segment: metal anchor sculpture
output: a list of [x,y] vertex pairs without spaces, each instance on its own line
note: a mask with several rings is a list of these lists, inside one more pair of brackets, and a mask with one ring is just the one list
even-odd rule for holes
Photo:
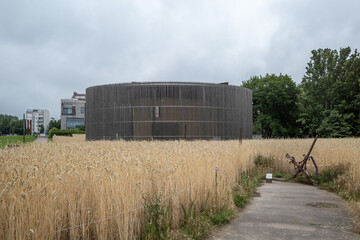
[[299,175],[303,175],[310,181],[315,185],[318,183],[314,180],[312,178],[311,173],[310,175],[306,168],[308,159],[311,159],[316,169],[316,178],[318,171],[317,166],[312,156],[310,156],[311,153],[316,142],[318,138],[318,136],[316,136],[307,154],[305,155],[304,153],[304,158],[302,161],[298,162],[296,162],[295,157],[292,156],[287,153],[285,157],[290,159],[289,164],[293,164],[294,165],[295,173],[293,176],[285,180],[287,181],[293,179],[294,179]]

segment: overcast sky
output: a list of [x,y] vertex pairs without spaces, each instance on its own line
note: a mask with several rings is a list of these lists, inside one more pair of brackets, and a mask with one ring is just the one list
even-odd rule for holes
[[251,77],[270,73],[290,75],[295,82],[300,83],[313,49],[324,48],[338,49],[349,46],[354,50],[360,48],[360,0],[255,0],[250,1],[202,0],[109,0],[105,1],[85,0],[0,0],[0,113],[14,115],[20,117],[29,108],[49,109],[51,117],[60,118],[60,98],[71,98],[74,91],[84,93],[87,87],[105,84],[138,81],[192,81],[218,83],[227,81],[231,84],[238,85]]

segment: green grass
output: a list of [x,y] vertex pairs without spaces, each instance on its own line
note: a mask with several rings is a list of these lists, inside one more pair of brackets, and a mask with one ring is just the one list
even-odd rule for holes
[[214,214],[210,216],[211,223],[214,225],[222,225],[229,224],[231,220],[235,218],[236,216],[235,212],[233,211],[225,208],[217,214]]
[[255,166],[263,168],[273,167],[275,163],[274,159],[271,157],[267,157],[259,155],[254,159]]
[[238,183],[238,186],[234,187],[233,192],[233,200],[236,207],[240,208],[244,208],[248,202],[251,197],[253,197],[255,189],[256,189],[265,178],[265,172],[266,172],[262,165],[259,166],[250,172],[246,171],[242,173]]
[[[0,136],[0,148],[3,148],[8,145],[12,145],[21,144],[23,141],[23,136]],[[35,140],[35,136],[31,135],[27,135],[25,139],[25,143],[32,142]]]
[[273,174],[273,178],[278,178],[287,179],[291,177],[292,175],[287,173],[281,172],[277,171],[279,172],[274,172]]

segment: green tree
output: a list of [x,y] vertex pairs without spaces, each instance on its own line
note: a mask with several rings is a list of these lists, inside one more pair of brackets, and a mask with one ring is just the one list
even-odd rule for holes
[[352,114],[343,116],[336,110],[332,110],[327,118],[323,121],[322,122],[317,130],[320,135],[323,136],[334,138],[339,137],[346,137],[350,135],[351,135],[351,126],[348,120],[353,116],[351,115]]
[[360,100],[359,86],[360,80],[360,62],[359,53],[355,49],[355,53],[351,54],[351,49],[349,48],[341,48],[340,51],[328,49],[323,49],[313,50],[311,58],[306,69],[306,72],[300,85],[301,90],[300,105],[300,117],[298,121],[301,126],[302,135],[313,136],[319,133],[324,137],[335,137],[355,136],[360,134],[359,126],[360,126],[359,118]]
[[59,119],[60,120],[56,120],[53,118],[52,117],[49,123],[49,130],[53,128],[55,128],[60,129],[61,127],[61,120]]
[[14,127],[19,120],[18,117],[4,114],[0,114],[0,134],[14,134]]
[[19,135],[22,135],[23,133],[23,127],[24,121],[25,120],[21,119],[19,120],[18,120],[13,124],[12,129],[12,133]]
[[40,128],[39,133],[44,133],[44,129],[45,131],[44,126],[45,125],[40,125]]
[[297,103],[299,90],[296,85],[288,75],[281,75],[277,76],[274,74],[268,74],[264,77],[260,76],[255,76],[244,82],[243,83],[243,87],[250,88],[253,92],[253,111],[254,129],[255,133],[261,133],[265,137],[292,137],[297,136],[298,130],[296,121],[298,118],[298,108]]

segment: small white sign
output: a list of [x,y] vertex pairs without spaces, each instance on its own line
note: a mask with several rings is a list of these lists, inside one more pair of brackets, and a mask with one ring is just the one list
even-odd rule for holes
[[272,179],[272,173],[267,173],[266,175],[266,179]]

